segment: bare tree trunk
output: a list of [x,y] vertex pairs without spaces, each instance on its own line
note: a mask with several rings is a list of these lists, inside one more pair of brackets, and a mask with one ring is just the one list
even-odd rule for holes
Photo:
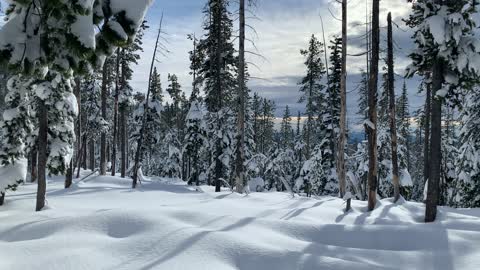
[[47,108],[44,101],[40,101],[38,108],[38,114],[39,126],[37,146],[38,152],[38,181],[36,203],[36,211],[41,211],[45,205],[46,187],[46,167],[47,161],[48,129],[48,117]]
[[428,182],[430,171],[430,139],[431,105],[431,84],[429,81],[430,73],[427,73],[426,76],[426,92],[425,115],[425,131],[424,154],[424,185]]
[[36,146],[34,147],[33,148],[31,154],[31,177],[30,179],[32,183],[36,181],[37,179],[37,150]]
[[84,170],[87,170],[87,137],[85,134],[82,139],[83,148],[82,161],[82,166]]
[[70,188],[71,184],[72,186],[74,170],[73,163],[73,158],[72,158],[69,163],[69,165],[67,169],[66,176],[64,184],[65,189],[66,188]]
[[126,113],[125,108],[124,108],[120,110],[120,141],[121,161],[121,177],[124,178],[126,177],[126,143],[127,145],[126,138]]
[[388,62],[388,86],[389,96],[390,118],[390,126],[392,159],[392,163],[393,173],[392,180],[394,188],[394,202],[397,202],[400,197],[400,191],[399,170],[397,150],[397,142],[396,119],[395,97],[394,72],[393,47],[393,34],[391,13],[388,13],[387,21],[388,21]]
[[[107,92],[108,70],[108,65],[109,64],[105,63],[103,69],[103,71],[102,75],[103,77],[102,81],[101,100],[101,113],[103,118],[106,119],[107,109]],[[107,156],[106,149],[107,147],[106,134],[102,131],[100,142],[100,175],[106,175],[107,165],[107,160],[106,162]]]
[[90,141],[89,158],[89,167],[93,172],[95,169],[95,142],[92,138]]
[[144,132],[146,124],[146,118],[147,110],[151,92],[151,82],[152,74],[159,42],[160,36],[162,32],[163,14],[162,14],[160,24],[156,40],[154,52],[152,58],[149,76],[148,86],[146,99],[144,107],[144,114],[142,120],[139,137],[136,150],[135,161],[133,171],[133,175],[132,188],[136,188],[137,183],[138,179],[138,171],[140,167],[143,143]]
[[[216,17],[215,34],[217,42],[216,54],[216,58],[217,62],[215,63],[216,71],[215,85],[217,96],[217,127],[219,131],[222,128],[219,115],[222,108],[222,86],[222,81],[221,74],[224,66],[224,62],[222,56],[223,52],[222,39],[222,30],[220,21],[222,16],[220,7],[216,7],[214,17]],[[218,138],[216,144],[216,149],[215,160],[216,164],[215,169],[215,192],[220,192],[222,184],[221,176],[222,178],[223,165],[220,159],[223,151],[222,144],[222,138]],[[219,1],[221,5],[223,5],[223,1]]]
[[368,179],[369,190],[368,195],[368,210],[371,211],[375,208],[376,201],[378,169],[377,159],[378,155],[377,142],[377,110],[376,112],[377,100],[378,74],[379,50],[379,37],[380,33],[379,24],[379,0],[373,0],[372,13],[372,52],[370,69],[369,80],[369,90],[368,95],[369,111],[369,119],[370,123],[367,125],[368,141],[369,164]]
[[444,81],[443,73],[444,69],[444,64],[442,60],[436,59],[432,68],[432,85],[433,97],[431,111],[431,135],[430,158],[430,171],[428,181],[428,186],[426,202],[426,207],[425,222],[431,222],[435,221],[437,212],[437,206],[439,198],[439,187],[441,171],[441,127],[442,107],[443,99],[436,96],[437,91],[441,89]]
[[346,73],[347,55],[347,0],[343,0],[342,3],[342,61],[341,80],[340,99],[341,97],[340,120],[340,131],[338,145],[337,149],[338,153],[337,162],[337,173],[339,181],[340,191],[340,197],[344,197],[346,193],[345,149],[347,128],[346,125],[346,101],[347,97],[346,92],[346,81],[347,77]]
[[237,123],[238,134],[237,137],[236,162],[235,173],[236,185],[236,189],[238,193],[243,193],[245,177],[244,172],[244,164],[245,154],[244,150],[245,130],[245,0],[240,0],[240,8],[239,13],[240,17],[239,19],[240,23],[239,52],[239,73],[238,78],[239,82],[239,107]]
[[0,192],[0,205],[1,207],[4,203],[5,199],[5,193],[4,192]]
[[[75,95],[77,99],[78,112],[78,117],[77,132],[76,136],[77,140],[77,165],[76,163],[77,169],[77,176],[75,177],[79,178],[80,176],[80,171],[82,159],[83,151],[82,128],[82,115],[81,106],[80,79],[76,77],[75,81],[76,85],[75,90]],[[71,179],[69,183],[66,182],[65,185],[66,188],[70,187],[72,183]],[[72,163],[72,179],[73,177],[73,161]]]
[[111,175],[115,177],[116,171],[116,160],[117,146],[118,122],[118,111],[119,87],[119,77],[120,59],[121,55],[119,47],[117,50],[116,69],[115,89],[114,104],[114,114],[113,125],[112,154],[111,161],[112,165],[111,170]]

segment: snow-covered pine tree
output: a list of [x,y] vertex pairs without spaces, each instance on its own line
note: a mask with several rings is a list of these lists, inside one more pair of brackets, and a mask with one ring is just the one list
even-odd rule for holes
[[199,176],[202,171],[200,162],[201,156],[200,154],[201,148],[206,146],[207,140],[204,119],[204,110],[201,104],[193,98],[190,105],[190,109],[186,117],[186,135],[184,140],[183,153],[184,156],[189,158],[189,160],[192,164],[188,179],[184,179],[190,184],[196,184],[197,186],[200,184],[200,180]]
[[216,186],[216,191],[219,192],[222,184],[221,178],[226,179],[228,176],[225,171],[224,164],[225,152],[228,152],[227,147],[222,140],[229,132],[230,127],[226,126],[229,112],[228,107],[233,103],[233,94],[237,84],[237,61],[234,55],[235,50],[232,38],[233,23],[231,18],[231,14],[228,10],[229,1],[224,0],[209,0],[204,10],[205,15],[204,29],[206,32],[205,38],[199,41],[198,48],[200,55],[206,56],[199,71],[199,76],[204,79],[205,100],[209,113],[209,127],[213,123],[212,130],[222,134],[217,134],[209,139],[218,140],[210,144],[216,147],[214,152],[213,163],[214,172],[213,176]]
[[[330,55],[330,65],[329,67],[330,71],[328,75],[328,80],[329,82],[327,90],[326,88],[327,95],[326,99],[328,104],[326,110],[329,110],[329,118],[324,120],[330,122],[331,127],[328,129],[332,130],[327,135],[330,139],[330,144],[331,152],[334,153],[336,152],[336,144],[337,140],[340,130],[340,93],[341,86],[342,66],[342,55],[341,57],[342,49],[342,39],[339,37],[335,37],[331,42],[329,49],[331,50]],[[333,153],[333,159],[336,159],[336,155]]]
[[409,172],[411,169],[411,157],[410,152],[411,148],[410,143],[411,145],[410,118],[409,103],[407,86],[405,81],[404,81],[401,95],[397,99],[396,104],[397,124],[398,136],[399,134],[398,140],[399,150],[404,151],[403,158],[399,155],[400,168],[406,168]]
[[432,222],[436,219],[437,205],[439,199],[439,186],[441,175],[441,147],[442,105],[446,98],[455,104],[459,101],[457,97],[462,93],[472,88],[479,81],[480,67],[480,42],[475,36],[476,24],[472,16],[476,11],[476,1],[466,0],[451,1],[435,0],[418,0],[413,2],[412,7],[413,11],[406,24],[415,29],[414,40],[417,48],[411,55],[413,62],[408,69],[408,75],[412,76],[418,73],[422,75],[428,72],[432,72],[432,90],[433,94],[431,127],[430,170],[427,196],[425,222]]
[[299,83],[302,95],[299,101],[301,103],[306,103],[306,109],[307,119],[305,124],[306,128],[305,140],[306,144],[306,154],[307,158],[310,158],[310,154],[315,144],[319,140],[315,140],[313,135],[316,133],[315,117],[318,116],[319,111],[319,107],[323,105],[321,101],[325,98],[323,91],[325,87],[321,81],[325,71],[324,65],[322,61],[323,57],[323,45],[313,34],[308,43],[308,48],[300,51],[301,55],[305,58],[304,64],[306,68],[306,74]]
[[466,103],[463,108],[460,119],[462,124],[460,130],[460,143],[459,154],[456,159],[456,174],[458,177],[455,200],[456,206],[468,208],[472,207],[480,207],[480,197],[477,195],[480,194],[480,129],[480,91],[473,91],[472,93],[466,96]]
[[288,105],[286,105],[282,119],[281,125],[280,127],[281,145],[280,145],[283,149],[292,148],[293,144],[293,130],[291,124],[292,119],[291,116],[290,110]]
[[89,145],[89,167],[93,172],[96,168],[95,144],[99,141],[100,134],[108,132],[109,124],[101,115],[101,106],[100,102],[101,92],[101,87],[99,81],[92,75],[87,77],[83,80],[81,85],[82,105],[83,110],[88,113],[84,119],[84,126],[83,130],[85,138]]

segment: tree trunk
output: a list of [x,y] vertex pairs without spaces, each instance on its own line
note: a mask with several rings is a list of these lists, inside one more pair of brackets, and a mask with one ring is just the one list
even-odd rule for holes
[[1,207],[4,203],[5,199],[5,193],[4,192],[0,192],[0,205]]
[[431,83],[429,82],[429,78],[432,74],[428,73],[426,75],[426,92],[425,115],[425,121],[424,126],[425,124],[425,128],[424,157],[424,185],[428,182],[430,171],[430,133],[431,111]]
[[[77,160],[76,164],[77,168],[77,178],[79,178],[83,152],[83,148],[82,131],[82,121],[81,100],[81,92],[80,94],[81,89],[80,84],[81,82],[79,78],[76,78],[75,81],[76,86],[75,87],[75,95],[77,99],[78,112],[77,127],[77,132],[76,136],[77,142]],[[73,163],[73,158],[71,163],[72,171],[72,179],[73,177],[74,168]],[[72,183],[71,184],[71,180],[68,184],[66,181],[65,186],[66,188],[70,187]]]
[[346,92],[346,81],[347,77],[346,73],[347,57],[347,0],[343,0],[342,3],[342,59],[341,82],[340,97],[341,101],[340,116],[340,131],[338,145],[337,149],[338,153],[337,162],[337,173],[339,181],[340,191],[340,197],[344,197],[346,193],[346,179],[345,156],[345,148],[347,132],[346,113],[346,101],[347,97]]
[[237,126],[238,131],[237,140],[235,176],[236,182],[236,189],[238,193],[243,193],[245,177],[244,172],[244,164],[245,154],[244,150],[245,130],[245,0],[240,0],[240,26],[239,49],[239,74],[238,78],[239,82],[239,106]]
[[396,119],[395,97],[394,72],[393,47],[393,34],[391,13],[388,13],[387,22],[388,20],[388,60],[388,84],[387,84],[389,93],[390,121],[391,148],[392,160],[392,165],[393,171],[392,180],[394,188],[394,202],[397,202],[400,197],[400,189],[399,170],[397,150],[397,142]]
[[376,201],[378,164],[377,163],[378,152],[377,145],[377,110],[376,112],[377,100],[378,74],[379,50],[379,37],[380,33],[379,24],[379,0],[373,0],[372,11],[372,40],[371,44],[372,48],[372,52],[370,69],[369,80],[368,102],[369,106],[369,125],[367,125],[368,141],[369,166],[368,177],[369,192],[368,193],[368,210],[371,211],[375,208]]
[[67,169],[65,181],[64,186],[66,188],[70,188],[71,184],[72,186],[74,170],[73,163],[73,158],[72,158],[69,163],[69,165]]
[[36,203],[36,211],[40,211],[44,208],[45,204],[46,188],[46,168],[48,156],[47,157],[48,133],[48,117],[47,108],[44,101],[40,101],[38,107],[38,116],[39,126],[37,146],[38,152],[38,181]]
[[93,173],[94,169],[95,171],[95,142],[92,138],[90,141],[89,158],[89,167]]
[[439,196],[439,187],[441,171],[441,130],[442,124],[441,120],[442,114],[442,105],[443,99],[437,96],[436,97],[437,91],[441,89],[444,81],[443,73],[444,69],[443,66],[444,64],[442,60],[436,59],[432,68],[432,85],[433,97],[431,111],[431,135],[430,158],[430,171],[428,181],[428,186],[426,204],[425,222],[431,222],[435,221],[437,212],[437,207]]
[[31,179],[30,179],[32,183],[36,181],[37,179],[37,151],[36,147],[37,146],[33,147],[31,154]]
[[[106,119],[107,115],[107,92],[108,70],[108,65],[109,64],[105,63],[103,69],[103,71],[102,75],[103,77],[102,81],[101,100],[101,112],[103,119]],[[100,142],[100,175],[106,175],[107,165],[107,161],[106,160],[107,156],[106,147],[107,147],[106,134],[102,131]]]
[[126,177],[126,152],[127,146],[126,148],[127,143],[126,138],[127,138],[126,133],[126,112],[124,107],[120,112],[120,135],[121,165],[121,177],[124,178]]
[[112,151],[111,164],[112,162],[111,171],[111,175],[115,177],[116,171],[116,163],[117,143],[118,115],[118,111],[119,87],[119,75],[120,59],[121,55],[119,47],[117,50],[116,69],[115,91],[114,102],[114,117],[113,122]]
[[85,134],[82,139],[83,150],[82,159],[82,166],[84,170],[87,170],[87,137]]

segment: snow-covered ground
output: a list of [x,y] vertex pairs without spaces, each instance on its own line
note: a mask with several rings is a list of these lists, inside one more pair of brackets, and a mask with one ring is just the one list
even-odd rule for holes
[[52,269],[166,269],[170,270],[201,269],[215,270],[232,269],[258,270],[329,269],[367,269],[480,270],[480,209],[464,210],[440,208],[439,221],[427,225],[422,223],[424,211],[422,204],[410,203],[391,204],[389,200],[383,200],[375,211],[367,214],[364,202],[353,201],[353,212],[343,214],[343,200],[331,197],[313,198],[293,197],[284,193],[254,193],[244,196],[228,192],[216,193],[209,187],[189,187],[181,182],[157,181],[145,182],[136,190],[131,190],[129,181],[114,177],[94,176],[74,185],[72,189],[64,190],[62,180],[50,180],[48,188],[48,209],[38,213],[34,212],[36,186],[28,183],[17,192],[8,194],[5,207],[0,207],[0,270]]

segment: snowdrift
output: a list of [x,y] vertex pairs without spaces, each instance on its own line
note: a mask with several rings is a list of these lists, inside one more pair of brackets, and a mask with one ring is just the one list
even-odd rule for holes
[[343,200],[331,197],[311,198],[292,197],[284,193],[255,193],[245,196],[228,192],[216,193],[209,187],[188,187],[183,182],[162,180],[146,181],[136,190],[130,190],[130,181],[115,177],[102,177],[94,176],[76,184],[69,190],[64,190],[61,179],[49,181],[48,209],[38,213],[33,212],[36,185],[28,184],[21,187],[19,192],[7,194],[6,206],[0,208],[0,269],[18,270],[37,269],[163,269],[167,270],[204,269],[226,270],[231,269],[259,270],[326,269],[398,269],[447,270],[451,269],[474,270],[480,269],[480,209],[458,210],[440,207],[439,220],[432,224],[422,224],[424,209],[422,204],[403,202],[395,205],[389,200],[382,200],[374,211],[367,214],[365,202],[354,201],[352,213],[343,214]]

